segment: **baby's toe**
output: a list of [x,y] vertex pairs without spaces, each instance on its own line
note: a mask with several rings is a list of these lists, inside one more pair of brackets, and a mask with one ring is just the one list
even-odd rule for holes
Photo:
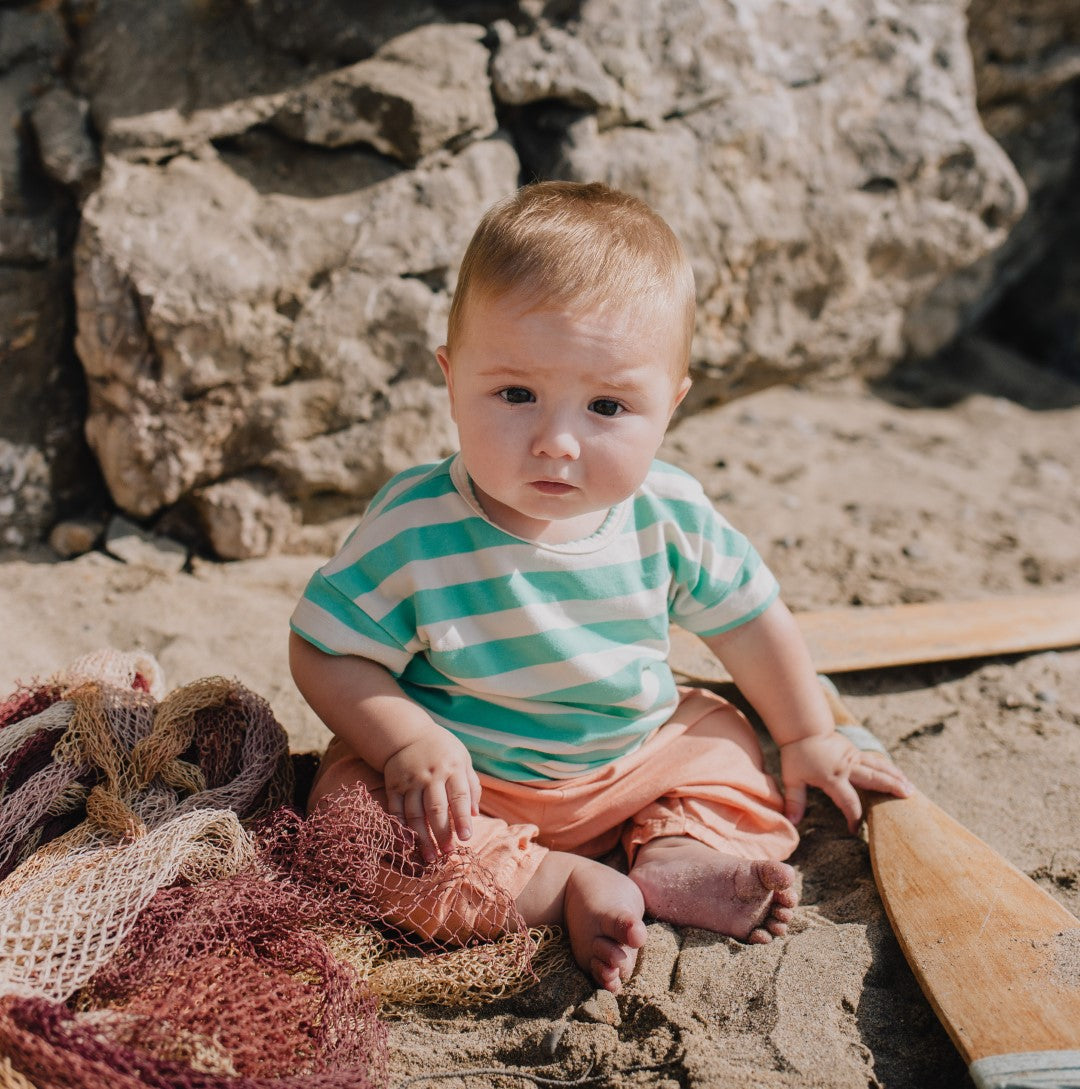
[[787,909],[792,909],[798,905],[798,892],[792,887],[788,887],[774,892],[772,901],[778,908]]
[[763,923],[763,927],[774,937],[781,937],[787,934],[788,928],[787,922],[774,918],[770,918]]
[[618,968],[594,958],[589,966],[594,979],[601,987],[613,993],[617,993],[622,989],[623,978]]

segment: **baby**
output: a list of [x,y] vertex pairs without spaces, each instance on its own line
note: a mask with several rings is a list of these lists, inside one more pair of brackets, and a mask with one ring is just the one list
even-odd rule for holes
[[[673,413],[686,394],[695,309],[694,280],[686,255],[667,224],[639,200],[602,184],[549,183],[528,186],[488,210],[464,256],[439,363],[445,377],[461,451],[445,461],[405,470],[383,487],[338,555],[313,576],[292,618],[291,665],[298,688],[334,735],[312,789],[311,807],[358,781],[415,833],[425,860],[468,844],[509,892],[528,925],[565,924],[576,960],[602,987],[618,992],[645,941],[644,915],[763,943],[785,933],[797,900],[793,870],[783,861],[794,850],[809,786],[824,790],[855,828],[861,814],[858,788],[906,795],[907,779],[884,756],[859,752],[837,732],[803,641],[772,576],[748,541],[715,511],[693,477],[654,459]],[[752,727],[736,708],[712,692],[677,688],[667,662],[670,621],[700,635],[725,666],[779,747],[783,794],[765,770]],[[426,936],[454,929],[434,905]],[[625,867],[599,861],[620,848]]]

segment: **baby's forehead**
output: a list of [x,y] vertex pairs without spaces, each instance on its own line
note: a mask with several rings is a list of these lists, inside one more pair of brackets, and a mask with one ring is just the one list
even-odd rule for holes
[[465,318],[475,315],[479,318],[495,315],[502,321],[515,322],[537,317],[560,319],[573,324],[606,328],[614,335],[634,335],[666,327],[673,332],[681,328],[682,316],[672,304],[656,297],[621,298],[598,293],[594,296],[575,295],[568,297],[539,290],[510,289],[501,291],[489,289],[474,293],[466,301]]

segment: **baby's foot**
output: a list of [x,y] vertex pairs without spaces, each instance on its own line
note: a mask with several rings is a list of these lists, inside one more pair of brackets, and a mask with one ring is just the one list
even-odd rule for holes
[[621,873],[601,863],[582,858],[568,876],[563,904],[564,916],[574,956],[581,968],[592,975],[600,986],[616,994],[632,974],[639,950],[645,943],[647,935],[643,920],[644,902],[638,886]]
[[794,886],[796,872],[785,863],[771,860],[748,860],[717,851],[699,842],[680,836],[652,841],[641,848],[629,877],[641,889],[648,914],[676,925],[687,925],[708,929],[754,943],[767,943],[785,934],[799,897]]

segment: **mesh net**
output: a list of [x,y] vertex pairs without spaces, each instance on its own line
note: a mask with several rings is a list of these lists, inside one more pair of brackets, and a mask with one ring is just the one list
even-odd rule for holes
[[0,1089],[149,1086],[359,1088],[386,1084],[386,1033],[379,1014],[396,1003],[477,1004],[534,982],[538,968],[561,963],[553,932],[526,929],[510,897],[466,848],[424,865],[411,833],[382,810],[362,786],[351,787],[306,820],[293,808],[294,772],[284,731],[265,702],[236,682],[212,677],[161,696],[161,673],[152,658],[103,652],[74,664],[45,684],[20,688],[0,706]]

